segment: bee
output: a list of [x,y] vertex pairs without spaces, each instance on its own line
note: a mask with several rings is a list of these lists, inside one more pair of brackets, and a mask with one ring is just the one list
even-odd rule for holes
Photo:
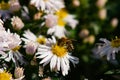
[[64,37],[62,37],[62,38],[58,40],[58,45],[60,46],[64,46],[68,49],[67,50],[71,52],[72,50],[73,52],[74,47],[72,43],[72,40]]

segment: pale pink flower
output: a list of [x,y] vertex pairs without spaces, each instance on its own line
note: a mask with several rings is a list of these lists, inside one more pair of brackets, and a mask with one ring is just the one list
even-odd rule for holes
[[34,42],[28,42],[28,44],[26,44],[26,53],[32,55],[34,54],[37,48],[37,46],[35,46]]
[[8,10],[12,11],[16,11],[20,10],[21,7],[19,1],[17,0],[9,0],[8,2],[10,5],[10,9]]
[[106,19],[107,15],[107,11],[104,7],[103,9],[100,9],[98,13],[98,17],[102,20]]
[[24,26],[24,24],[21,19],[17,16],[13,16],[13,18],[11,18],[12,23],[11,21],[11,23],[14,29],[17,30],[21,30]]
[[20,78],[24,78],[24,69],[19,67],[16,67],[14,73],[14,75],[16,79]]
[[45,23],[46,27],[49,27],[50,28],[56,25],[57,25],[57,16],[56,16],[52,14],[49,14],[45,16]]
[[102,8],[104,7],[107,1],[108,0],[97,0],[96,5],[97,7]]

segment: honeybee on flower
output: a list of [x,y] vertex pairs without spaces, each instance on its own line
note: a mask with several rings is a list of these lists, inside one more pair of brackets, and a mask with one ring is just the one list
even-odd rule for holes
[[72,43],[72,40],[71,40],[67,38],[63,37],[59,39],[58,40],[58,45],[63,46],[65,46],[69,52],[73,51],[74,47]]
[[110,41],[104,38],[100,38],[100,41],[104,42],[102,43],[98,43],[98,48],[93,50],[97,51],[94,53],[97,54],[101,56],[101,57],[106,56],[107,56],[107,60],[114,59],[115,59],[115,54],[118,53],[119,49],[120,51],[120,39],[116,37],[117,38]]
[[53,35],[51,40],[49,37],[48,41],[49,40],[50,45],[39,45],[37,53],[35,54],[36,56],[36,58],[41,59],[42,59],[40,62],[40,64],[43,64],[43,66],[48,65],[46,64],[50,63],[50,70],[53,71],[57,71],[55,70],[60,71],[61,71],[64,76],[67,75],[70,68],[70,60],[73,64],[73,65],[77,64],[79,61],[77,57],[73,57],[71,54],[71,52],[69,52],[66,46],[67,45],[62,45],[57,41],[56,40],[54,36]]

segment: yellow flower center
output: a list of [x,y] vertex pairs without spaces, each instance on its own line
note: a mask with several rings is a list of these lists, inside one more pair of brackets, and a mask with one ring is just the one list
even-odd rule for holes
[[17,46],[11,50],[15,51],[19,50],[21,46]]
[[67,49],[65,47],[61,46],[58,46],[57,44],[53,46],[52,45],[52,50],[53,54],[54,54],[59,57],[63,57],[66,53],[67,55]]
[[45,44],[46,42],[45,38],[43,37],[38,37],[37,40],[37,42],[41,44]]
[[4,72],[0,73],[0,80],[11,80],[12,76],[10,73],[3,71]]
[[111,41],[111,46],[114,47],[120,47],[120,39],[115,38],[117,39]]
[[5,10],[9,9],[10,5],[9,4],[4,2],[3,0],[0,4],[0,8],[1,10]]
[[66,22],[65,23],[64,19],[68,14],[66,10],[62,9],[61,10],[56,12],[56,14],[58,17],[58,25],[61,26],[65,26]]

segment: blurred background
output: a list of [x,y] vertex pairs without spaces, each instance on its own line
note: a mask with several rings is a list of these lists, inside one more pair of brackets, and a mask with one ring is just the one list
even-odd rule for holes
[[[73,55],[79,58],[79,64],[75,65],[77,66],[75,68],[71,63],[70,67],[71,67],[69,72],[67,76],[60,76],[62,75],[56,73],[52,73],[46,70],[45,72],[45,76],[43,77],[51,77],[52,80],[120,80],[120,56],[119,51],[116,55],[116,60],[113,60],[107,61],[106,57],[102,57],[102,58],[97,55],[93,54],[93,50],[96,46],[96,43],[98,43],[100,38],[105,38],[109,40],[115,39],[116,35],[119,39],[120,37],[120,22],[119,24],[120,18],[120,0],[64,0],[65,6],[66,6],[66,10],[71,14],[75,15],[75,19],[79,21],[79,22],[75,28],[76,29],[72,29],[66,25],[65,27],[69,32],[71,34],[66,36],[70,39],[73,39],[73,44],[74,48]],[[0,16],[3,21],[4,21],[4,26],[7,28],[11,28],[9,29],[13,32],[19,33],[17,34],[22,35],[24,30],[30,29],[33,33],[38,34],[46,35],[46,33],[47,27],[38,28],[41,24],[43,21],[43,19],[41,19],[41,15],[35,7],[30,5],[30,0],[19,0],[19,5],[12,7],[8,10],[6,9],[7,5],[3,7],[2,4],[3,1],[6,3],[10,0],[4,0],[0,0]],[[41,80],[43,79],[37,76],[38,69],[39,68],[33,65],[24,65],[25,69],[26,80]],[[21,29],[23,30],[14,30],[11,24],[10,18],[13,16],[19,16],[22,20],[24,23],[24,28]],[[33,56],[27,55],[24,53],[24,49],[20,51],[26,56],[26,60],[30,61]],[[47,78],[43,80],[51,80]],[[26,8],[28,8],[29,14],[26,9]]]

